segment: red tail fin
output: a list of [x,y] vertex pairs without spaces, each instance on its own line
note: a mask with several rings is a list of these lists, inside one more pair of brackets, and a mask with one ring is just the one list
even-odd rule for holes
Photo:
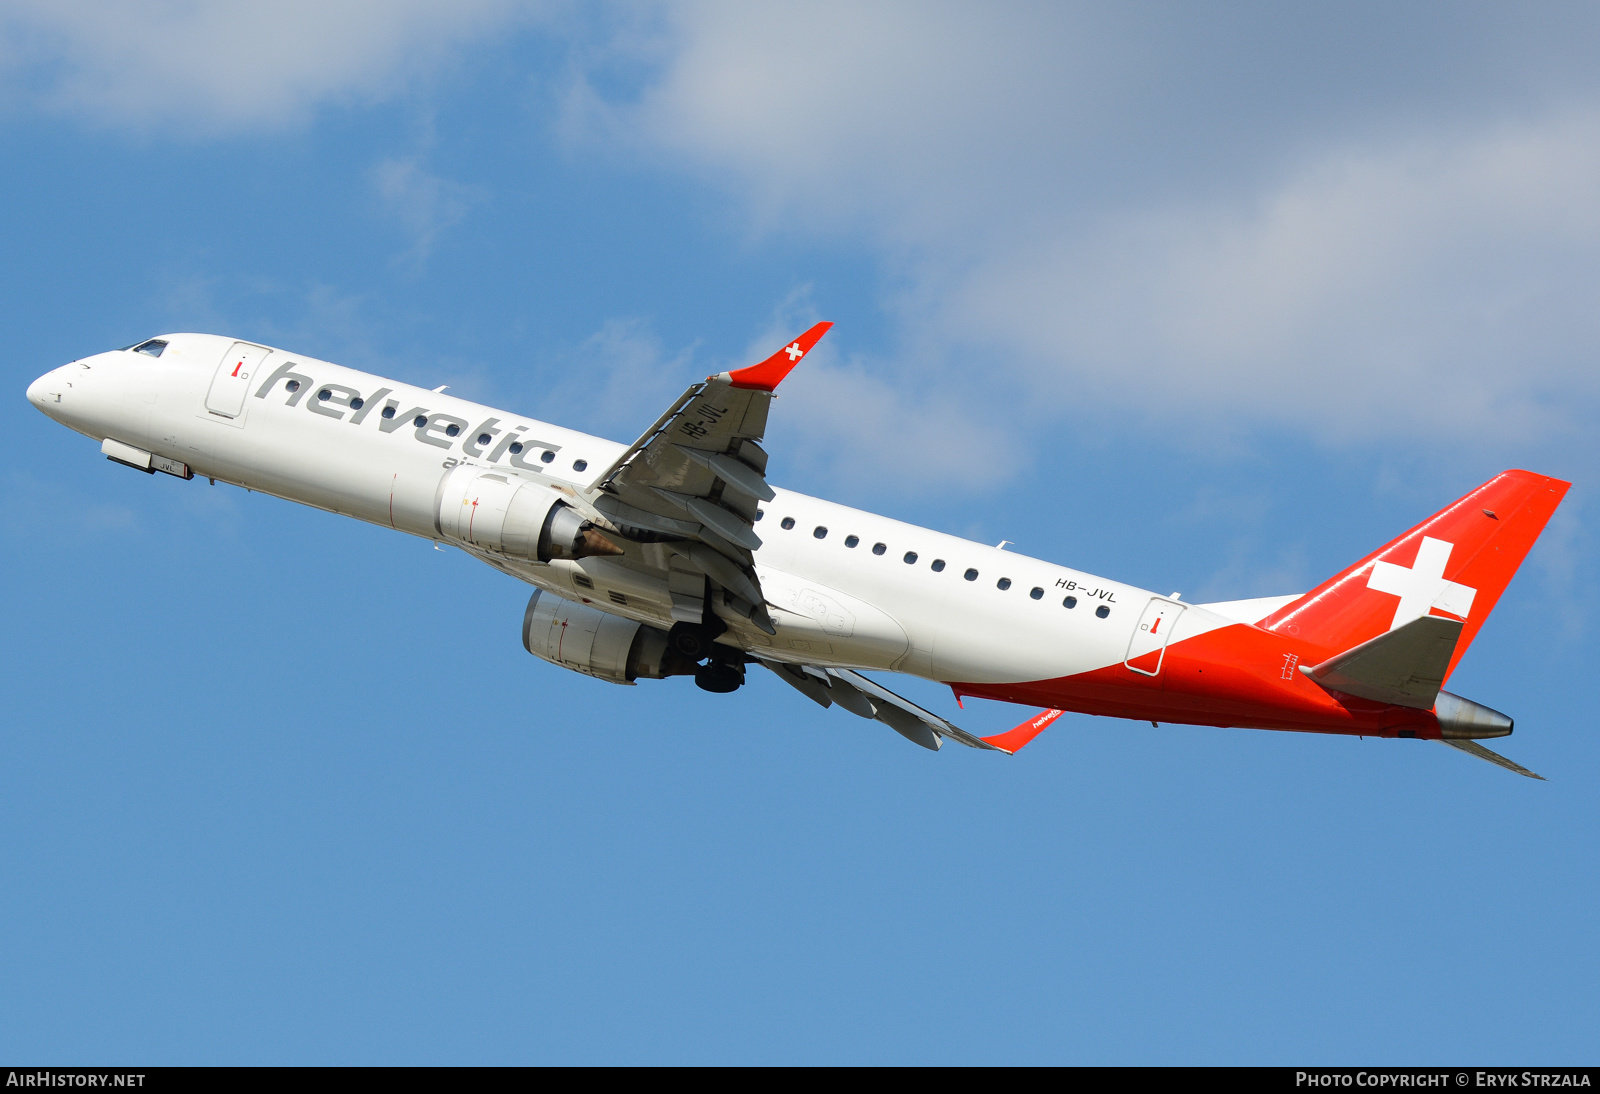
[[1446,675],[1447,679],[1571,485],[1564,481],[1514,469],[1501,474],[1300,598],[1262,620],[1259,626],[1278,633],[1299,636],[1341,652],[1426,614],[1440,615],[1465,621]]

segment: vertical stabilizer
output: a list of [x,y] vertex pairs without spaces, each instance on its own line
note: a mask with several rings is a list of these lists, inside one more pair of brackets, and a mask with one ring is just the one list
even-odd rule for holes
[[1344,652],[1427,616],[1461,621],[1461,631],[1439,683],[1450,675],[1569,488],[1567,482],[1519,469],[1502,473],[1293,602],[1266,617],[1257,625],[1276,633],[1296,636]]

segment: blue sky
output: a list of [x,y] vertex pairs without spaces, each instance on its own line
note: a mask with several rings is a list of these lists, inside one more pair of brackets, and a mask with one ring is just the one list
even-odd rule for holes
[[[1600,1018],[1595,737],[1589,691],[1600,331],[1600,89],[1592,8],[1347,5],[1306,14],[1275,5],[631,7],[324,0],[315,4],[10,3],[0,13],[1,250],[13,426],[1,489],[8,714],[0,741],[0,1057],[31,1062],[1565,1062],[1592,1059]],[[780,483],[1197,600],[1300,592],[1502,469],[1522,465],[1576,484],[1450,685],[1518,719],[1504,752],[1551,779],[1535,784],[1436,745],[1063,718],[1018,757],[916,750],[885,728],[816,707],[773,679],[715,697],[680,679],[616,689],[529,659],[516,634],[527,590],[460,554],[266,497],[128,472],[24,403],[27,381],[62,362],[167,330],[203,330],[263,341],[630,440],[693,378],[753,360],[819,317],[838,324],[776,404],[769,446]],[[967,728],[994,733],[1031,713],[886,679]]]

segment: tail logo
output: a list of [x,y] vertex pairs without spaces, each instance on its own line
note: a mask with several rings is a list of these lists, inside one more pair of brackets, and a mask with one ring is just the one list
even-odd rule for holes
[[1413,568],[1409,568],[1381,561],[1374,564],[1367,587],[1377,592],[1399,596],[1390,631],[1429,613],[1431,607],[1464,618],[1468,617],[1477,589],[1443,579],[1443,574],[1454,546],[1450,542],[1423,536]]

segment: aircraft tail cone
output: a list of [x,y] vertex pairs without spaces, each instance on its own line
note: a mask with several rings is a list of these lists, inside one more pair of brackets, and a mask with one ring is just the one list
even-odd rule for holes
[[1437,697],[1434,709],[1443,740],[1473,740],[1509,736],[1513,733],[1514,721],[1510,716],[1442,690]]

